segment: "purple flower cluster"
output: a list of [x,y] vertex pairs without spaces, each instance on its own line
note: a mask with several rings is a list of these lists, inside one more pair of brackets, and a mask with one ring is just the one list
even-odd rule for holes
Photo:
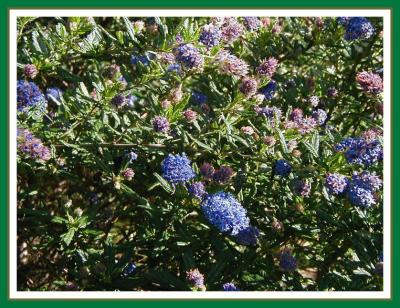
[[383,147],[380,141],[376,139],[369,140],[362,137],[351,137],[345,139],[339,143],[335,145],[335,150],[340,152],[344,152],[345,157],[350,164],[358,164],[368,166],[376,163],[383,160]]
[[273,127],[277,126],[279,123],[282,116],[282,110],[274,106],[272,107],[262,107],[256,106],[255,109],[258,115],[263,116],[267,119],[268,123]]
[[190,109],[188,109],[183,112],[183,115],[187,122],[192,122],[196,120],[197,118],[197,114],[198,116],[197,112]]
[[377,74],[375,74],[371,72],[361,71],[363,72],[358,73],[356,77],[356,81],[357,81],[364,91],[375,95],[381,93],[383,90],[383,81],[381,77]]
[[170,125],[168,119],[162,116],[155,116],[152,121],[152,124],[155,131],[158,132],[167,133],[170,129]]
[[215,171],[214,167],[210,164],[206,162],[205,163],[204,162],[200,168],[200,172],[203,177],[207,179],[212,179],[213,175]]
[[24,111],[30,107],[36,106],[42,109],[45,107],[46,103],[45,97],[37,85],[33,82],[28,82],[20,79],[17,83],[17,109],[20,111]]
[[196,268],[194,269],[189,270],[191,271],[186,272],[186,279],[192,287],[199,288],[204,288],[204,275]]
[[35,65],[33,64],[26,64],[24,67],[24,75],[28,78],[34,79],[37,75],[38,73],[38,71]]
[[186,154],[179,155],[179,154],[175,155],[169,154],[162,162],[162,169],[163,175],[162,173],[163,178],[172,184],[184,183],[189,181],[196,176],[191,166],[191,161],[187,158]]
[[204,183],[202,182],[193,182],[195,183],[191,183],[188,187],[188,191],[191,196],[201,199],[206,193]]
[[246,62],[225,50],[221,50],[216,56],[215,60],[218,66],[220,73],[235,76],[240,76],[238,77],[244,76],[248,74],[249,66]]
[[260,75],[265,76],[271,78],[274,74],[276,70],[278,64],[278,60],[276,58],[272,57],[268,58],[270,59],[265,59],[260,65],[257,69],[257,71]]
[[121,107],[127,104],[127,97],[125,95],[121,94],[116,94],[111,100],[111,104],[112,104],[117,107]]
[[349,181],[347,177],[343,175],[336,173],[329,173],[326,177],[325,184],[329,192],[329,193],[337,195],[343,194],[346,191]]
[[51,154],[50,150],[47,146],[43,145],[42,141],[38,138],[34,137],[32,133],[25,129],[18,128],[17,133],[17,146],[19,151],[26,154],[35,159],[39,159],[45,161],[49,160],[51,158]]
[[244,29],[242,25],[238,22],[236,18],[230,17],[226,18],[225,18],[221,28],[221,32],[223,41],[229,44],[233,42],[239,38],[242,34]]
[[308,183],[304,181],[300,180],[296,180],[294,183],[293,188],[296,195],[304,197],[308,197],[310,195],[311,191],[311,185]]
[[209,48],[216,46],[219,44],[222,36],[221,31],[218,27],[212,24],[207,24],[209,25],[206,25],[201,28],[201,32],[199,37],[199,41]]
[[213,172],[213,176],[212,178],[216,183],[223,184],[227,183],[231,178],[233,174],[233,170],[231,167],[227,166],[221,166],[221,167]]
[[248,31],[254,31],[258,30],[261,26],[262,24],[259,18],[257,17],[251,16],[253,17],[245,17],[243,18],[244,24],[246,27]]
[[188,43],[190,44],[182,44],[178,46],[178,47],[174,49],[174,53],[176,57],[176,60],[180,63],[185,67],[189,69],[200,69],[203,67],[204,63],[204,59],[197,48],[192,44]]
[[303,116],[303,111],[297,108],[292,111],[289,117],[289,120],[284,123],[285,129],[295,129],[302,134],[306,134],[314,130],[318,125],[318,124],[326,121],[326,112],[324,115],[324,111],[317,111],[321,109],[319,109],[314,113],[312,117],[307,116]]
[[250,78],[244,77],[246,78],[243,78],[241,83],[239,87],[240,92],[241,92],[248,98],[252,97],[253,96],[257,93],[258,84],[257,80]]
[[202,200],[201,207],[202,211],[206,219],[220,231],[235,236],[241,231],[249,227],[250,221],[247,216],[247,212],[239,202],[235,198],[232,194],[220,191],[214,194],[209,194]]

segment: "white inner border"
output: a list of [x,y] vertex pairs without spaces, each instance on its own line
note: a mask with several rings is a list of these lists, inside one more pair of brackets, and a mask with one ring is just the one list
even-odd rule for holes
[[[390,270],[391,258],[391,172],[390,168],[391,152],[391,51],[391,14],[389,9],[375,9],[371,10],[359,9],[354,10],[344,9],[289,9],[285,10],[253,9],[196,9],[190,10],[184,9],[49,9],[11,9],[9,16],[9,33],[10,37],[9,56],[9,77],[10,85],[9,92],[10,98],[9,105],[10,171],[9,180],[10,186],[9,223],[9,293],[10,299],[55,299],[59,298],[76,299],[343,299],[347,298],[362,299],[389,299],[391,295],[391,274]],[[351,16],[384,17],[384,87],[385,91],[384,102],[385,119],[384,124],[384,207],[384,291],[325,291],[250,291],[232,292],[210,291],[204,292],[150,291],[146,292],[126,291],[115,292],[111,291],[73,291],[69,292],[57,291],[17,291],[17,190],[16,185],[17,179],[16,110],[17,56],[17,43],[15,33],[17,33],[17,17],[25,16],[51,17],[56,16],[91,16],[95,17],[110,16],[161,16],[170,17],[199,16],[268,16],[272,17],[285,16],[307,17],[328,16]]]

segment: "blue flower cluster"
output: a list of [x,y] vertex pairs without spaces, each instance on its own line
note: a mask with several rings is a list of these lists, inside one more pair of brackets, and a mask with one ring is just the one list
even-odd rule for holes
[[343,152],[348,162],[352,164],[358,164],[368,166],[383,160],[383,147],[381,143],[378,139],[368,140],[362,137],[357,137],[353,138],[351,137],[345,139],[336,145],[335,148],[336,151]]
[[242,245],[251,246],[255,246],[257,243],[258,239],[260,235],[259,229],[253,226],[248,226],[247,228],[240,230],[236,236],[235,237],[236,242]]
[[197,69],[201,68],[204,64],[204,59],[197,48],[192,44],[188,43],[190,44],[182,44],[178,47],[174,49],[175,57],[176,55],[176,60],[182,64],[184,66],[190,69]]
[[132,261],[131,263],[130,263],[126,266],[122,272],[121,276],[124,278],[126,278],[130,276],[135,272],[137,267],[136,266]]
[[39,88],[34,82],[30,82],[23,80],[19,80],[17,83],[17,108],[19,111],[23,111],[30,107],[36,106],[42,109],[46,106],[46,101],[45,97]]
[[220,42],[222,36],[221,31],[218,27],[211,24],[202,27],[199,39],[199,41],[209,48],[215,46],[217,46]]
[[313,110],[312,116],[316,122],[320,125],[324,125],[327,120],[327,113],[322,109],[318,109],[314,111]]
[[227,283],[223,284],[223,290],[226,291],[240,291],[240,289],[236,287],[234,283]]
[[184,153],[181,155],[175,155],[169,154],[162,162],[162,169],[163,175],[162,173],[163,178],[170,182],[172,184],[184,183],[190,180],[196,176],[191,166],[191,162]]
[[362,208],[368,208],[375,204],[376,204],[376,199],[375,194],[383,185],[382,181],[375,173],[371,173],[368,171],[364,171],[360,173],[355,172],[350,180],[343,175],[337,174],[338,173],[329,174],[326,178],[326,185],[330,194],[341,195],[345,193],[347,197],[351,204],[358,206]]
[[363,173],[355,173],[353,174],[351,183],[348,188],[347,195],[350,202],[354,205],[364,208],[370,207],[376,203],[374,193],[382,187],[383,183],[381,179],[373,173],[366,171],[361,172]]
[[206,103],[208,99],[208,97],[204,94],[200,92],[196,92],[194,91],[191,96],[191,101],[196,104],[201,104],[199,105]]
[[148,66],[150,63],[150,57],[146,54],[142,55],[132,55],[131,58],[131,64],[134,65],[138,65],[138,63],[140,63],[145,66]]
[[374,33],[375,29],[369,20],[364,17],[342,17],[338,18],[338,23],[344,25],[346,28],[345,36],[344,36],[346,40],[367,39],[371,37]]
[[46,98],[48,101],[52,101],[56,100],[59,101],[62,95],[62,90],[60,88],[56,87],[51,87],[46,90]]
[[275,162],[273,169],[274,174],[277,175],[285,177],[289,175],[291,173],[292,169],[292,168],[288,161],[284,160],[285,159],[280,159]]
[[277,90],[277,83],[273,80],[271,80],[268,84],[260,89],[259,90],[260,93],[264,95],[265,99],[270,100],[274,97],[275,93]]
[[290,250],[288,249],[284,249],[281,253],[280,255],[279,264],[281,270],[284,271],[288,272],[292,272],[296,270],[298,265],[296,258],[293,256],[292,255]]
[[228,233],[233,236],[236,236],[240,231],[249,227],[250,223],[246,209],[236,200],[232,194],[220,191],[214,194],[210,194],[206,196],[201,204],[201,208],[205,217],[208,221],[222,232]]

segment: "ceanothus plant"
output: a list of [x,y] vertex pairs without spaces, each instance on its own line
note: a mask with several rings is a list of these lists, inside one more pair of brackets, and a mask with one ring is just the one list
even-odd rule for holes
[[243,291],[335,291],[382,290],[383,246],[383,51],[382,18],[359,17],[231,17],[77,17],[53,18],[19,17],[18,22],[17,138],[18,184],[18,290]]

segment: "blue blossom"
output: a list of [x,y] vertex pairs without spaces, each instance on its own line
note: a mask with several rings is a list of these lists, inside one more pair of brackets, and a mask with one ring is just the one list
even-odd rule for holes
[[206,193],[204,185],[204,183],[200,182],[194,182],[188,186],[188,190],[189,194],[197,198],[201,199]]
[[208,97],[204,94],[200,92],[192,92],[191,99],[192,102],[200,105],[206,103],[208,99]]
[[131,64],[134,65],[138,65],[136,64],[140,63],[145,66],[148,66],[150,63],[150,59],[148,55],[144,54],[145,55],[132,55],[131,58]]
[[240,291],[240,289],[236,287],[234,283],[227,283],[223,284],[223,290],[226,291]]
[[284,160],[285,159],[281,159],[276,161],[273,168],[274,174],[286,177],[287,176],[289,175],[292,169],[292,168],[288,161]]
[[281,270],[284,271],[288,272],[292,272],[296,270],[298,265],[296,258],[293,256],[292,255],[290,250],[288,249],[284,249],[281,253],[280,255],[279,264]]
[[53,101],[53,99],[59,101],[63,93],[61,89],[57,87],[51,87],[46,90],[46,99],[49,101]]
[[268,84],[260,89],[259,90],[260,93],[264,95],[265,99],[270,100],[274,97],[275,93],[277,90],[277,83],[273,80],[271,80]]
[[367,140],[362,137],[354,137],[356,138],[349,137],[351,138],[346,138],[336,145],[335,146],[336,151],[344,152],[344,154],[348,162],[352,164],[358,164],[368,166],[383,160],[383,149],[382,145],[380,141],[376,139],[371,140]]
[[173,72],[179,73],[181,71],[181,67],[178,63],[174,63],[169,65],[168,65],[166,70],[170,73]]
[[242,245],[251,246],[255,246],[257,243],[258,238],[260,235],[258,228],[251,226],[248,227],[239,231],[237,235],[235,237],[236,242]]
[[347,177],[343,175],[336,173],[331,173],[327,175],[325,182],[325,184],[329,192],[329,193],[337,195],[344,193],[348,185],[349,181]]
[[242,230],[248,228],[250,222],[246,210],[235,198],[232,194],[220,191],[214,194],[208,194],[203,200],[201,204],[201,208],[204,215],[207,220],[220,231],[235,236]]
[[38,86],[33,82],[28,82],[24,80],[19,80],[17,83],[17,108],[19,111],[23,111],[30,107],[36,106],[41,109],[45,108],[46,102],[45,96],[43,94],[40,90]]
[[196,69],[201,68],[204,64],[204,59],[197,48],[192,44],[182,44],[175,48],[174,51],[176,58],[176,60],[182,64],[184,66],[190,69]]
[[210,24],[202,27],[199,39],[199,42],[203,43],[205,45],[209,48],[218,45],[221,39],[221,35],[222,35],[220,30],[219,27]]
[[138,155],[133,151],[129,151],[131,152],[127,153],[127,156],[129,160],[129,163],[131,163],[137,159],[138,157]]
[[170,182],[172,184],[184,183],[190,180],[196,176],[191,166],[191,162],[184,153],[181,155],[175,155],[169,154],[162,162],[162,166],[163,178]]
[[130,276],[135,272],[137,267],[136,266],[132,261],[131,263],[127,264],[127,265],[123,270],[121,276],[124,278],[126,278]]
[[327,119],[327,113],[322,109],[318,109],[314,111],[313,110],[312,116],[319,125],[324,125]]
[[352,177],[352,181],[353,185],[364,188],[370,190],[374,192],[380,190],[383,185],[383,183],[379,176],[378,177],[375,173],[371,173],[368,171],[364,171],[360,173],[354,172],[354,173]]
[[126,104],[131,107],[133,107],[135,102],[136,102],[140,99],[134,95],[128,95],[126,98]]
[[369,20],[363,17],[350,17],[345,25],[346,29],[345,36],[344,36],[346,40],[367,39],[371,37],[374,33],[375,29]]
[[362,208],[368,208],[375,204],[376,204],[376,202],[372,191],[368,189],[363,186],[359,186],[356,184],[351,184],[348,189],[347,192],[347,196],[350,202],[351,203]]

